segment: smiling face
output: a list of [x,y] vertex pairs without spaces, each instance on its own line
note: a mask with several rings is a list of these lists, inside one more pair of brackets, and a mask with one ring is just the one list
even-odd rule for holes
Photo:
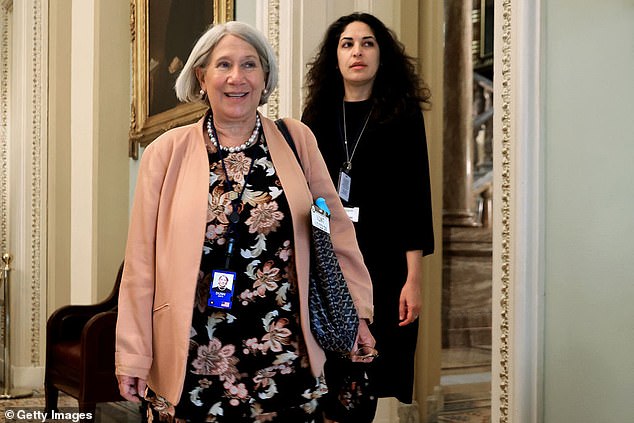
[[347,94],[351,89],[360,90],[365,90],[368,94],[371,93],[373,83],[377,73],[380,61],[380,53],[378,44],[374,34],[370,27],[366,24],[359,21],[349,23],[340,36],[337,51],[338,64],[344,83],[344,87]]
[[196,74],[203,90],[207,92],[208,99],[216,121],[246,121],[254,118],[265,86],[265,75],[259,55],[253,46],[240,38],[233,35],[226,35],[218,43],[212,51],[207,66],[196,70]]
[[218,279],[218,287],[222,289],[223,289],[227,286],[228,282],[228,278],[224,275],[220,275]]

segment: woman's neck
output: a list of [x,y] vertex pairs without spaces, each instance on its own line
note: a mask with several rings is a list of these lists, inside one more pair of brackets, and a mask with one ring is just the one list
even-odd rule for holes
[[347,84],[344,81],[344,101],[355,102],[367,100],[371,97],[372,89],[372,84],[366,84],[358,86]]
[[242,145],[251,135],[254,129],[256,120],[255,115],[252,116],[254,117],[239,121],[229,121],[214,119],[214,125],[220,145],[227,147]]

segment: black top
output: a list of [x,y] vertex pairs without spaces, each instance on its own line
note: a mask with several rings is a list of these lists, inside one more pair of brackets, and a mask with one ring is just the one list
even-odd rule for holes
[[[343,201],[344,206],[359,207],[359,221],[354,224],[359,245],[373,282],[375,315],[372,330],[380,355],[375,361],[373,378],[380,397],[395,396],[402,402],[411,403],[414,371],[414,357],[418,328],[418,321],[405,327],[399,327],[398,307],[401,290],[407,278],[406,251],[422,250],[423,255],[432,254],[434,247],[428,156],[424,123],[420,108],[412,107],[407,113],[386,123],[381,123],[372,115],[352,157],[350,174],[351,180],[349,201]],[[332,179],[337,187],[340,170],[346,160],[344,141],[342,103],[330,109],[319,121],[304,121],[314,132]],[[370,100],[361,102],[345,102],[349,157],[351,156],[360,131],[372,106]]]
[[[207,220],[193,312],[186,374],[181,398],[175,409],[175,417],[194,422],[256,422],[265,417],[288,416],[286,421],[300,422],[313,421],[314,399],[320,396],[322,381],[312,375],[300,323],[300,302],[295,273],[292,219],[288,203],[263,136],[256,143],[242,152],[222,153],[222,161],[218,151],[209,151],[209,190]],[[234,272],[233,295],[210,293],[214,271]],[[231,200],[236,195],[239,199],[238,217],[233,233],[236,244],[227,269],[226,255],[232,209]],[[166,404],[151,394],[151,402],[155,408]]]
[[[374,250],[380,250],[382,255],[386,246],[398,251],[423,250],[423,256],[432,253],[434,249],[428,157],[424,124],[421,111],[417,108],[387,124],[376,124],[374,117],[369,121],[352,159],[350,199],[343,205],[358,206],[360,210],[359,222],[355,226],[362,251],[370,253]],[[337,185],[340,170],[346,159],[344,146],[342,104],[332,108],[324,122],[304,122],[312,129],[333,181]],[[346,102],[346,113],[348,148],[351,155],[359,133],[371,106],[370,101]],[[386,227],[382,230],[375,225],[385,225],[391,222],[403,222],[406,217],[408,221],[399,227]],[[377,229],[380,233],[382,246],[377,245]]]

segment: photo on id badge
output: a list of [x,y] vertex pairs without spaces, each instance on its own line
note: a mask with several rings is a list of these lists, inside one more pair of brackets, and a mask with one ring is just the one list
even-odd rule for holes
[[210,285],[208,306],[223,309],[230,309],[232,305],[232,299],[234,288],[234,282],[237,273],[225,270],[214,270],[212,273],[212,281]]

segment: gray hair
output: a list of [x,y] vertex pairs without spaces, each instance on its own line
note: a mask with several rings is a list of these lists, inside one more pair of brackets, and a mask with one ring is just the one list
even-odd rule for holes
[[187,61],[177,79],[175,84],[176,96],[181,102],[193,102],[202,101],[208,104],[207,96],[201,96],[199,82],[196,76],[196,68],[204,69],[207,65],[212,52],[223,37],[227,35],[233,35],[245,41],[255,48],[261,61],[266,78],[265,89],[261,96],[259,104],[263,105],[267,102],[270,95],[277,85],[278,79],[278,68],[275,54],[270,44],[260,31],[243,22],[232,21],[215,25],[209,29],[198,39],[189,56]]

